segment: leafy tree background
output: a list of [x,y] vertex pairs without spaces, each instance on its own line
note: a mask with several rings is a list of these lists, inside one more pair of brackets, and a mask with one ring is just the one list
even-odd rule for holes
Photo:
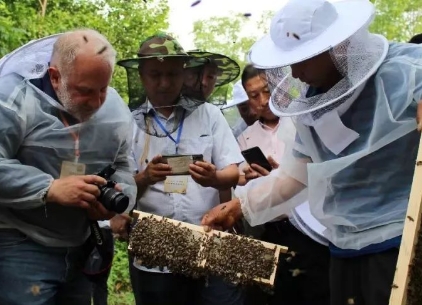
[[[0,0],[0,57],[23,44],[38,38],[76,28],[93,28],[106,36],[115,48],[118,54],[118,59],[127,58],[135,55],[141,41],[159,30],[166,30],[168,26],[168,14],[169,8],[166,0],[150,0],[146,2],[142,0],[93,0],[89,1],[57,0]],[[123,97],[127,98],[127,83],[124,68],[116,67],[112,82],[112,86],[116,88]]]
[[[168,18],[169,8],[167,0],[100,0],[0,0],[0,57],[8,53],[23,44],[38,38],[76,28],[93,28],[104,34],[117,50],[119,59],[131,57],[135,55],[141,41],[157,31],[168,29]],[[268,31],[270,20],[274,12],[265,12],[260,16],[245,17],[243,14],[229,13],[227,17],[215,17],[195,22],[193,31],[196,48],[226,55],[236,60],[243,69],[246,63],[245,55],[255,41]],[[372,32],[380,33],[392,40],[404,42],[417,33],[422,33],[422,10],[419,0],[372,0],[376,6],[378,15],[371,27]],[[127,256],[127,243],[117,241],[114,265],[109,279],[110,305],[119,305],[134,304],[130,286]],[[126,76],[123,68],[116,67],[112,84],[126,100],[127,88]],[[236,108],[226,111],[226,117],[232,124],[237,117]],[[230,99],[231,93],[231,84],[226,88]]]
[[389,39],[395,41],[406,42],[414,35],[418,33],[422,33],[422,2],[419,0],[371,0],[377,8],[377,15],[371,26],[371,31],[384,35]]

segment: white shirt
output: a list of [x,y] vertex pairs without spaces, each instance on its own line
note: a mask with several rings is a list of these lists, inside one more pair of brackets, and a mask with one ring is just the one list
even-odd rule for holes
[[[237,139],[239,146],[242,151],[253,147],[257,146],[261,149],[263,153],[267,159],[270,155],[278,164],[281,160],[284,152],[285,147],[285,143],[280,139],[278,135],[278,131],[280,124],[273,128],[271,128],[265,125],[258,120],[252,125],[247,128]],[[246,162],[240,165],[240,174],[244,175],[243,169],[247,166]]]
[[[212,163],[220,170],[232,164],[238,164],[244,161],[237,143],[228,124],[218,107],[205,102],[192,112],[187,111],[183,126],[178,150],[178,154],[202,154],[205,161]],[[203,216],[206,212],[220,203],[218,190],[210,187],[203,187],[198,184],[189,176],[186,194],[170,193],[164,193],[164,183],[160,182],[150,186],[137,202],[137,209],[150,213],[190,223],[199,225]],[[147,155],[147,160],[151,160],[155,156],[159,154],[175,154],[175,144],[169,137],[158,137],[150,136],[149,151]],[[134,123],[133,156],[138,161],[142,156],[147,134]],[[168,119],[156,112],[158,117],[162,124],[170,129],[173,125],[174,117],[173,113]],[[143,164],[134,164],[134,169],[144,171],[147,165],[144,161]],[[134,265],[140,269],[145,271],[160,272],[158,268],[154,269],[148,269],[140,266]],[[172,133],[173,139],[177,138],[177,129]]]

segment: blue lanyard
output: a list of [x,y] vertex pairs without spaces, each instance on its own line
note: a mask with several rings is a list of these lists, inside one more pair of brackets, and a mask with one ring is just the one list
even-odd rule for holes
[[175,143],[176,147],[176,155],[178,152],[178,147],[180,140],[183,128],[184,121],[185,117],[186,110],[184,109],[183,111],[181,120],[179,125],[178,128],[177,138],[175,140],[172,136],[167,130],[164,125],[163,125],[155,114],[154,115],[153,117],[156,122],[158,125],[166,135],[169,138]]

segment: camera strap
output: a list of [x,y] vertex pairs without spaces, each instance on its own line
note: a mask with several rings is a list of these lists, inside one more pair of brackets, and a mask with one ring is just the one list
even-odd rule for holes
[[97,246],[97,247],[103,245],[103,241],[104,239],[101,230],[97,221],[90,221],[91,236],[90,234],[91,241]]
[[101,275],[110,270],[112,264],[113,258],[113,250],[110,250],[110,246],[108,243],[111,241],[106,242],[107,240],[105,239],[97,221],[90,221],[90,225],[91,233],[90,238],[86,242],[84,246],[85,255],[85,259],[84,266],[82,272],[87,276],[90,281],[95,282],[101,279]]
[[99,225],[97,221],[90,221],[90,226],[91,230],[90,241],[91,241],[92,249],[96,248],[98,253],[101,257],[104,263],[104,268],[108,268],[111,264],[113,256],[113,255],[109,250],[106,243],[104,242],[105,240],[103,234]]

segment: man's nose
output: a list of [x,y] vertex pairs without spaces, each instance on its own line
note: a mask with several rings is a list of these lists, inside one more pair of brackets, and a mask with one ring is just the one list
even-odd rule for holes
[[298,64],[294,64],[290,66],[291,68],[292,73],[292,77],[296,79],[300,77],[302,72],[301,73],[301,68],[299,62]]
[[97,92],[96,92],[91,100],[90,105],[92,108],[97,109],[102,105],[103,101],[102,93],[99,91]]
[[160,85],[159,83],[160,88],[165,88],[165,89],[169,87],[170,87],[171,83],[171,81],[169,77],[164,76],[160,78]]

